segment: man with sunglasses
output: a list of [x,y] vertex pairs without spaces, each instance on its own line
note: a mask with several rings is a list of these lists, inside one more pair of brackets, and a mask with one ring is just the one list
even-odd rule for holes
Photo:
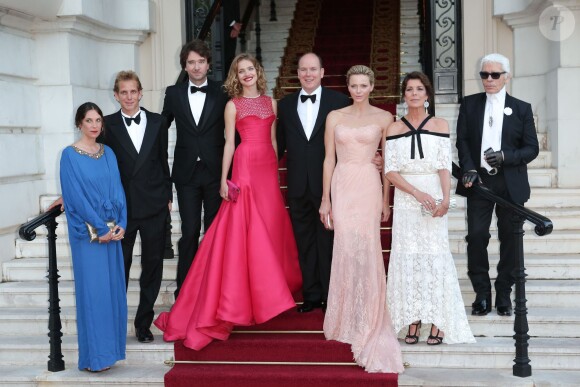
[[510,68],[509,61],[505,56],[493,53],[482,58],[480,75],[485,92],[465,97],[461,104],[457,124],[457,146],[462,178],[458,183],[456,193],[467,197],[467,236],[468,274],[477,297],[472,305],[472,315],[487,315],[491,310],[491,286],[487,248],[490,237],[489,229],[494,208],[497,216],[498,235],[500,242],[500,254],[495,285],[496,294],[495,303],[498,315],[507,316],[512,315],[511,290],[515,280],[514,270],[516,254],[510,212],[469,189],[474,184],[483,184],[500,196],[514,203],[522,205],[530,198],[530,189],[527,172],[527,165],[538,156],[539,148],[531,105],[507,94],[505,87],[510,78]]

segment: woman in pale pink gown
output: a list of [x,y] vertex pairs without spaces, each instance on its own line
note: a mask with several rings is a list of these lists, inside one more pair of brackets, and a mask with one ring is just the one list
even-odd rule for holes
[[324,324],[324,332],[327,339],[351,344],[355,361],[369,372],[400,373],[404,371],[399,343],[392,327],[386,301],[386,279],[380,239],[380,222],[388,219],[390,214],[389,205],[388,182],[371,161],[393,118],[390,113],[370,105],[369,96],[374,84],[374,75],[371,69],[365,66],[358,65],[352,67],[347,74],[348,89],[353,100],[353,105],[330,113],[327,118],[325,133],[325,147],[326,153],[323,172],[323,195],[320,210],[320,218],[326,227],[335,229],[333,255],[327,308]]
[[[249,54],[240,54],[233,61],[225,86],[233,99],[227,103],[225,113],[226,134],[220,194],[224,199],[216,217],[205,235],[175,303],[170,312],[162,313],[154,324],[164,332],[164,341],[182,340],[186,347],[199,350],[215,339],[226,340],[235,325],[250,325],[262,323],[295,306],[292,294],[301,288],[301,277],[296,246],[288,214],[284,205],[278,182],[275,132],[276,102],[265,95],[266,83],[262,66]],[[235,202],[230,199],[226,179],[233,157],[232,180],[240,189],[239,196]],[[242,142],[234,152],[234,140],[235,128],[240,134]]]

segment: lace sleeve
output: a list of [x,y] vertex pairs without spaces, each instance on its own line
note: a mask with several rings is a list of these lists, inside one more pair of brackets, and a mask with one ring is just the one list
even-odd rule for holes
[[396,144],[396,140],[386,140],[385,143],[386,154],[384,155],[385,163],[384,172],[385,174],[392,171],[400,171],[400,166],[398,160],[397,149]]
[[446,137],[439,137],[437,143],[437,158],[435,161],[435,168],[438,170],[444,169],[448,169],[451,174],[452,166],[452,160],[450,144],[450,138]]

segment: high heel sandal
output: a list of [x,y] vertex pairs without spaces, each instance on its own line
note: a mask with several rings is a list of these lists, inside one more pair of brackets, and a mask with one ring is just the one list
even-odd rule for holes
[[[433,329],[433,325],[427,340],[427,345],[438,345],[442,344],[444,337],[445,336],[439,336],[439,335],[441,331],[437,327],[437,331],[435,335],[432,334]],[[430,341],[430,340],[435,340],[431,342]]]
[[[420,321],[410,324],[408,329],[408,333],[405,338],[405,343],[408,344],[417,344],[419,340],[419,334],[421,326],[421,321],[419,320]],[[415,329],[414,334],[411,334],[411,327],[415,327]]]

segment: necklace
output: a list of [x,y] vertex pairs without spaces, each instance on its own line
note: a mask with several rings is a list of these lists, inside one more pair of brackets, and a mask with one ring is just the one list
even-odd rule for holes
[[103,144],[99,144],[99,149],[97,152],[93,153],[88,152],[80,148],[75,145],[72,145],[73,149],[79,154],[82,155],[87,156],[94,159],[99,159],[104,153],[104,148]]
[[243,98],[247,98],[252,99],[258,98],[262,95],[260,94],[256,95],[258,96],[248,96],[242,95]]

